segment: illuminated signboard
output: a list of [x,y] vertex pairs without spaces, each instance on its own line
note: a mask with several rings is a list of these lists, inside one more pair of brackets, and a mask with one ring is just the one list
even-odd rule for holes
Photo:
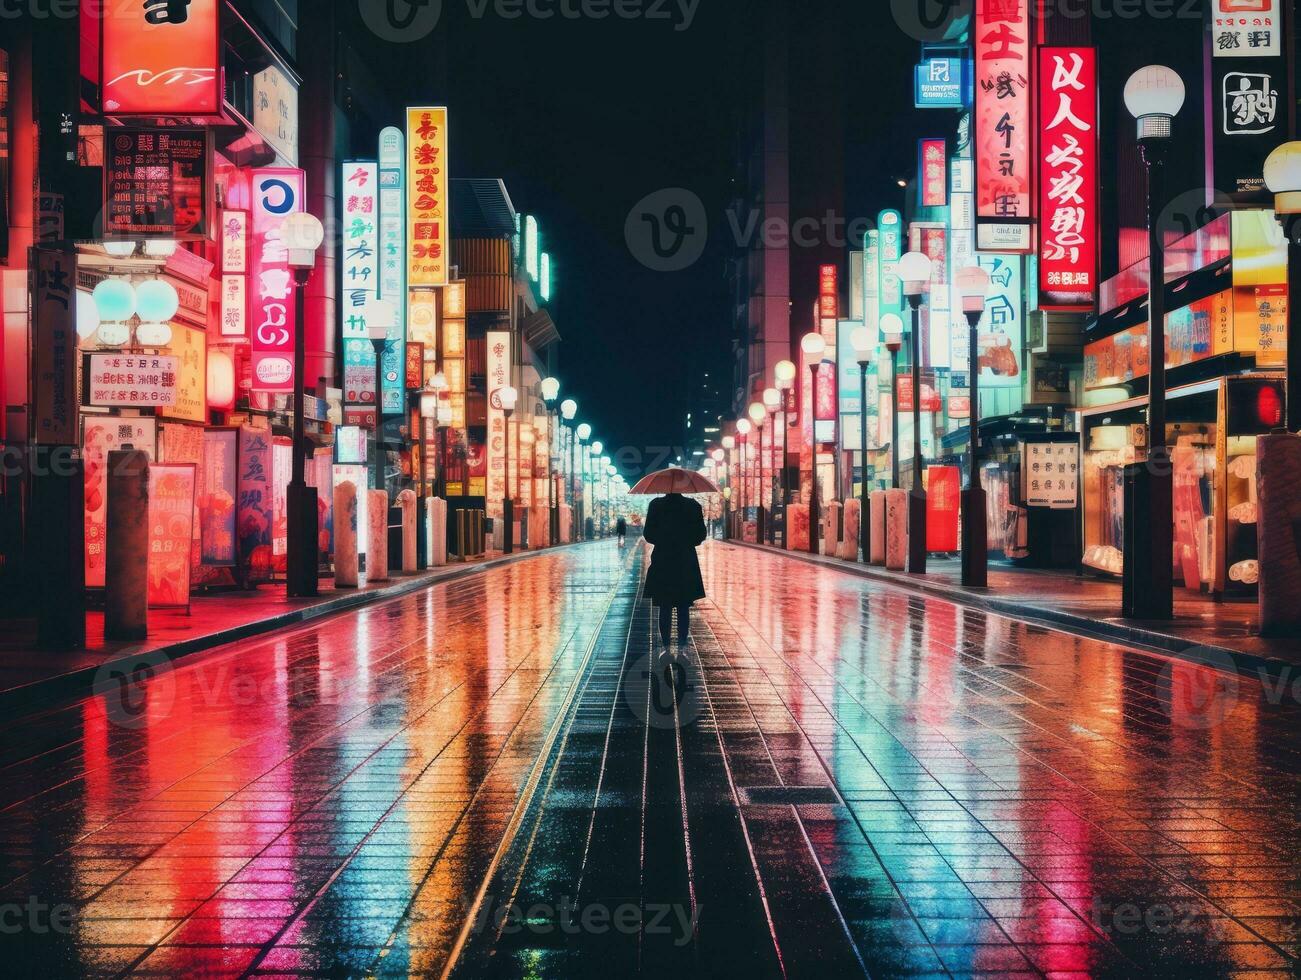
[[344,347],[344,405],[373,405],[375,400],[375,350],[369,338],[368,318],[375,315],[380,288],[379,169],[375,161],[347,161],[341,168],[343,189],[342,268],[344,298],[342,324]]
[[407,109],[407,143],[408,249],[409,253],[408,286],[444,286],[448,281],[450,250],[450,205],[448,187],[448,160],[447,109],[442,107],[424,107]]
[[1041,48],[1039,66],[1039,101],[1040,211],[1039,286],[1043,307],[1089,309],[1095,303],[1098,277],[1097,123],[1096,52],[1091,48]]
[[979,343],[978,362],[980,369],[980,384],[982,388],[1019,388],[1023,382],[1022,366],[1025,324],[1022,283],[1022,257],[1015,255],[1000,255],[980,254],[977,263],[989,273],[991,282]]
[[1272,57],[1280,55],[1283,23],[1279,0],[1212,0],[1212,53],[1215,58],[1244,58],[1258,56]]
[[247,211],[237,210],[222,210],[220,218],[220,236],[221,299],[219,331],[222,336],[244,336],[247,332],[247,282],[249,238],[249,215]]
[[290,165],[298,165],[298,120],[299,94],[298,85],[273,63],[253,76],[253,126]]
[[975,54],[975,96],[974,137],[977,189],[977,214],[981,225],[991,224],[991,232],[977,231],[980,248],[1000,247],[1004,250],[1028,251],[1031,243],[1031,116],[1030,61],[1031,41],[1029,0],[988,0],[976,4],[974,36]]
[[897,264],[903,253],[902,222],[900,212],[893,210],[881,211],[878,220],[879,242],[879,253],[880,313],[899,312],[903,302],[902,284],[897,272]]
[[206,238],[208,153],[207,133],[200,129],[145,129],[108,127],[106,135],[105,196],[105,236],[119,238],[153,237],[187,240]]
[[218,114],[222,106],[220,46],[220,0],[188,0],[184,3],[151,1],[142,3],[115,3],[111,8],[105,5],[100,20],[102,107],[107,115],[185,116]]
[[950,207],[949,220],[950,240],[948,250],[950,268],[953,273],[950,277],[950,368],[957,373],[969,371],[969,331],[956,281],[957,271],[975,263],[973,160],[967,157],[952,160],[950,166]]
[[969,90],[969,63],[965,59],[954,57],[929,57],[916,67],[915,82],[915,108],[961,108],[967,103]]
[[826,264],[819,267],[819,315],[822,321],[830,320],[834,322],[838,316],[838,267],[833,264]]
[[532,280],[537,281],[540,273],[540,243],[538,222],[534,216],[528,214],[524,221],[524,255],[526,272]]
[[100,589],[105,585],[108,457],[110,452],[119,451],[128,447],[145,452],[150,458],[154,458],[157,435],[157,421],[152,417],[111,417],[107,415],[87,415],[82,417],[82,453],[84,473],[85,552],[84,556],[85,586]]
[[502,502],[507,491],[505,451],[507,436],[506,418],[500,402],[500,391],[511,384],[511,340],[509,332],[491,331],[486,334],[488,411],[488,471],[487,510],[490,517],[500,518],[502,514]]
[[174,607],[187,607],[190,601],[192,558],[194,537],[196,466],[192,463],[151,463],[149,469],[148,507],[149,547],[147,562],[147,585],[148,605],[153,608]]
[[93,406],[131,408],[164,408],[176,405],[179,362],[175,356],[110,353],[112,354],[89,354],[85,390],[86,404]]
[[[383,362],[385,380],[382,401],[382,411],[388,415],[401,412],[404,401],[400,388],[389,380],[396,374],[398,361],[406,341],[408,317],[407,264],[405,253],[406,203],[403,165],[405,142],[402,132],[393,126],[381,130],[378,144],[379,166],[379,222],[380,274],[379,293],[381,299],[391,304],[394,314],[389,323]],[[409,300],[414,306],[414,296]]]
[[942,139],[923,139],[919,141],[918,158],[918,168],[922,207],[942,207],[947,205],[947,191],[948,179],[946,141]]
[[550,301],[552,290],[552,278],[551,257],[549,253],[542,252],[540,256],[540,278],[539,282],[540,294],[543,301]]
[[288,251],[281,239],[281,228],[288,214],[303,210],[305,179],[303,170],[288,168],[265,168],[252,171],[251,251],[249,295],[252,361],[252,389],[256,391],[293,392],[295,382],[293,361],[296,302],[292,273],[288,263]]

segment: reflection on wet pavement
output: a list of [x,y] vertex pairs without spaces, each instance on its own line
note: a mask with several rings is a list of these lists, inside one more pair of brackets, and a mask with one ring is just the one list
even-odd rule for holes
[[711,601],[700,606],[686,665],[666,668],[653,656],[651,607],[639,595],[643,553],[599,544],[533,559],[184,663],[106,680],[100,694],[57,710],[5,722],[0,764],[0,925],[23,970],[50,975],[154,975],[759,976],[941,975],[1295,976],[1301,945],[1301,882],[1297,856],[1300,710],[1291,690],[1033,627],[754,551],[711,545],[703,550]]

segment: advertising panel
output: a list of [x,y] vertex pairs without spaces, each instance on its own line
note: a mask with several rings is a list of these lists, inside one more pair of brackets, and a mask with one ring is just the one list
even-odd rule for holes
[[287,215],[300,211],[304,208],[305,178],[303,171],[289,168],[264,168],[252,172],[253,207],[251,221],[250,287],[249,291],[252,361],[252,387],[253,391],[292,392],[295,384],[293,355],[295,339],[296,300],[292,274],[288,262],[288,251],[281,239],[281,227]]
[[107,238],[157,238],[187,240],[206,238],[207,232],[208,141],[206,131],[199,129],[144,129],[108,127],[106,131],[104,233]]
[[203,468],[202,491],[199,502],[201,557],[202,564],[213,567],[231,567],[237,564],[236,539],[236,503],[238,492],[238,448],[239,430],[230,428],[222,429],[211,428],[203,430]]
[[1022,287],[1022,260],[1020,256],[980,254],[977,263],[990,274],[991,284],[979,341],[978,363],[980,368],[980,384],[982,388],[1012,388],[1021,386],[1025,327],[1025,311]]
[[269,430],[245,426],[240,430],[239,447],[237,520],[239,551],[243,563],[249,570],[251,580],[269,579],[272,571],[271,554],[273,519],[271,437]]
[[949,56],[931,56],[926,58],[916,67],[914,96],[916,108],[962,108],[970,96],[970,64],[966,59]]
[[450,250],[448,175],[447,109],[442,107],[407,108],[407,144],[408,250],[409,256],[408,287],[441,286],[448,282]]
[[190,599],[195,503],[195,465],[191,463],[152,463],[149,469],[149,499],[148,503],[149,549],[147,564],[148,605],[152,608],[189,607]]
[[1097,299],[1098,271],[1098,134],[1096,53],[1093,48],[1045,48],[1040,49],[1039,74],[1040,96],[1039,101],[1040,213],[1039,286],[1042,308],[1091,309]]
[[84,481],[85,539],[85,585],[91,588],[102,588],[105,583],[105,560],[108,453],[128,447],[143,451],[154,459],[157,439],[157,424],[154,418],[119,418],[100,415],[85,415],[82,420],[82,449]]
[[1031,32],[1029,0],[1004,0],[976,3],[973,35],[975,52],[975,87],[974,138],[977,191],[977,213],[980,223],[995,223],[998,238],[1006,240],[1005,250],[1025,251],[1030,248],[1032,207],[1031,116]]
[[86,405],[116,408],[164,408],[176,405],[179,361],[175,356],[109,353],[88,355],[85,388]]
[[384,379],[381,403],[383,414],[399,414],[406,402],[398,380],[403,347],[406,341],[408,316],[407,261],[405,253],[406,209],[404,170],[405,141],[402,132],[394,127],[388,127],[380,132],[378,148],[379,158],[380,298],[391,304],[394,314],[388,328],[388,337],[382,360]]
[[32,317],[33,381],[33,434],[35,443],[43,445],[72,445],[76,443],[78,411],[76,402],[77,338],[75,323],[74,289],[76,262],[73,253],[37,248],[32,272],[34,299]]
[[208,419],[206,396],[207,370],[207,337],[203,330],[175,323],[172,326],[172,339],[166,349],[176,361],[175,399],[172,405],[163,409],[160,414],[167,417],[205,423]]
[[918,165],[921,207],[943,207],[947,205],[948,174],[946,140],[941,139],[923,139],[919,141]]
[[491,331],[486,334],[488,411],[487,478],[487,516],[501,518],[504,498],[507,492],[506,463],[506,419],[500,403],[500,391],[511,384],[511,338],[507,331]]
[[183,3],[151,1],[137,4],[119,3],[104,7],[106,15],[99,17],[102,94],[102,108],[107,115],[181,116],[214,115],[220,112],[222,103],[222,77],[220,55],[220,0],[187,0]]

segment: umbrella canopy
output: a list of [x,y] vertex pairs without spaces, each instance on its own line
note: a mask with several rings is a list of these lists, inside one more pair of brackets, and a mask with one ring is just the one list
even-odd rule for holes
[[650,474],[638,482],[629,492],[633,495],[660,495],[672,493],[691,494],[719,493],[718,488],[708,479],[698,472],[673,467]]

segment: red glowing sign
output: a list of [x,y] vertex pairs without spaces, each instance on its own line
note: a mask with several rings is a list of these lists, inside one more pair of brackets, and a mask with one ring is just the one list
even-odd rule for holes
[[933,554],[958,551],[960,499],[960,469],[955,466],[931,466],[926,469],[927,505],[927,550]]
[[1098,223],[1097,180],[1098,140],[1096,50],[1083,47],[1040,48],[1039,74],[1040,242],[1040,280],[1041,306],[1063,308],[1091,308],[1097,299],[1098,263],[1097,259]]
[[819,272],[819,317],[824,320],[836,320],[838,316],[838,270],[836,265],[821,265]]
[[924,139],[919,142],[919,176],[921,192],[921,203],[923,207],[942,207],[947,205],[948,168],[947,163],[946,141],[942,139]]
[[149,467],[149,498],[148,503],[149,551],[147,564],[148,604],[152,607],[183,607],[189,605],[190,598],[193,539],[196,464],[154,464]]
[[219,0],[187,0],[183,3],[148,0],[142,3],[105,5],[101,18],[101,58],[102,108],[107,115],[185,116],[216,115],[221,110],[222,96],[220,57]]
[[304,171],[290,168],[268,168],[252,171],[253,203],[249,285],[248,289],[249,329],[252,353],[252,388],[257,391],[290,392],[294,390],[295,288],[287,250],[281,238],[281,228],[288,215],[302,210],[305,191]]
[[975,150],[977,173],[977,215],[998,222],[1027,221],[1031,216],[1031,154],[1030,27],[1029,0],[977,0],[975,16]]

